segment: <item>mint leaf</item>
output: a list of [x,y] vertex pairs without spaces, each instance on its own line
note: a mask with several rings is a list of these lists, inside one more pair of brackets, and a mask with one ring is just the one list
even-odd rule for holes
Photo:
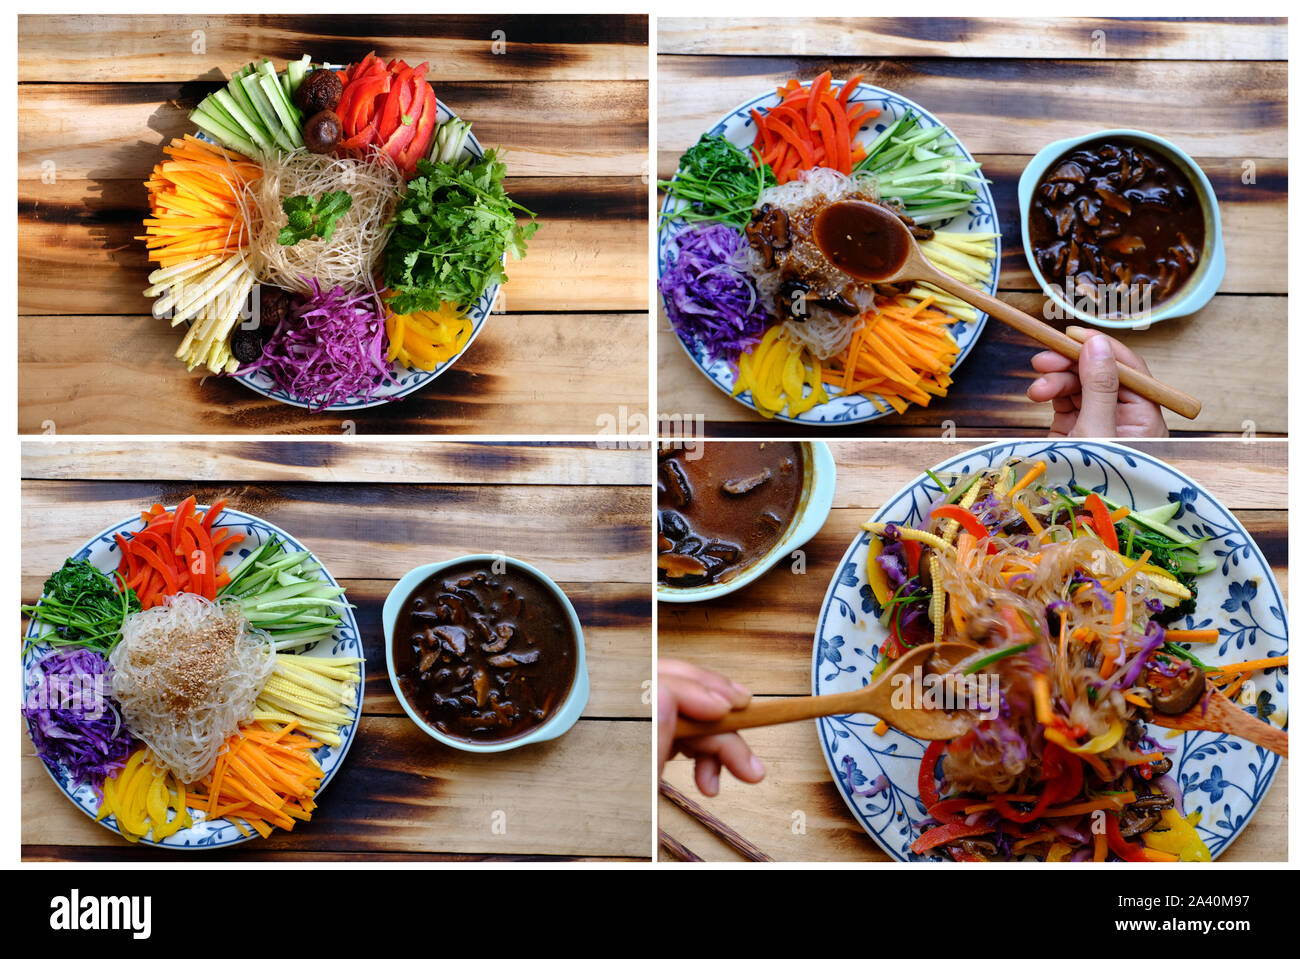
[[352,207],[352,196],[344,190],[326,192],[317,201],[308,196],[295,196],[284,199],[281,203],[289,223],[278,234],[278,242],[282,245],[291,246],[303,240],[318,237],[327,243],[332,238],[338,221]]

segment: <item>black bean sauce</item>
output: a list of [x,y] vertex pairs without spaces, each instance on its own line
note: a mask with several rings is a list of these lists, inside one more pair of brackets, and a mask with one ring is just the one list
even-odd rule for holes
[[1073,149],[1050,166],[1034,189],[1029,212],[1029,244],[1040,271],[1047,281],[1063,289],[1072,275],[1075,296],[1103,316],[1133,314],[1171,299],[1187,282],[1203,255],[1206,232],[1205,216],[1197,195],[1184,171],[1169,158],[1142,144],[1122,138],[1089,141]]
[[573,682],[577,659],[576,638],[565,609],[551,591],[531,573],[506,563],[503,572],[494,572],[490,561],[456,565],[426,580],[406,599],[395,623],[393,658],[404,698],[432,725],[450,737],[474,741],[501,741],[517,738],[543,724],[563,702]]
[[797,443],[710,442],[687,449],[663,447],[659,455],[659,533],[658,580],[672,586],[689,587],[728,581],[775,548],[797,512],[803,488],[803,457]]

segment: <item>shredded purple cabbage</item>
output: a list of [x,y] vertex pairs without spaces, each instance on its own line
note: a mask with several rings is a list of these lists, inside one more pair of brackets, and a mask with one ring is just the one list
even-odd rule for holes
[[100,653],[85,647],[60,649],[45,656],[34,665],[36,683],[26,694],[23,710],[38,757],[48,764],[65,768],[75,785],[89,782],[95,786],[121,768],[132,751],[134,743],[111,696],[111,666]]
[[1149,659],[1165,642],[1165,630],[1159,623],[1149,622],[1147,626],[1147,638],[1142,648],[1126,670],[1121,673],[1112,681],[1110,685],[1117,688],[1128,688],[1137,682],[1143,668]]
[[258,360],[241,368],[241,372],[265,372],[278,388],[307,403],[313,411],[348,401],[370,402],[385,383],[396,383],[386,353],[386,332],[383,318],[371,294],[348,294],[341,285],[324,292],[315,278],[305,278],[314,291],[275,327]]
[[1164,794],[1173,800],[1175,809],[1180,816],[1185,816],[1184,807],[1184,798],[1181,790],[1172,776],[1165,774],[1156,779],[1153,785],[1160,789]]
[[668,315],[676,331],[686,340],[699,344],[711,358],[734,359],[757,344],[772,322],[760,301],[753,280],[739,268],[747,242],[741,232],[723,224],[685,228],[675,239],[675,252],[669,251],[659,283]]

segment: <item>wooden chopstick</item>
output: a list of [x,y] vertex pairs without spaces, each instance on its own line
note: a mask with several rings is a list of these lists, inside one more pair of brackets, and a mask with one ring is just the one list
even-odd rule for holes
[[703,860],[678,840],[660,828],[658,832],[660,845],[679,861],[692,862],[702,862]]
[[707,829],[729,845],[749,861],[762,862],[770,862],[775,861],[734,830],[668,783],[660,779],[659,788],[662,795],[698,821]]

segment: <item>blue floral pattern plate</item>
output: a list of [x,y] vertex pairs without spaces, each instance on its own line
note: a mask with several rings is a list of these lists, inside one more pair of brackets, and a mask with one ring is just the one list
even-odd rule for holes
[[[258,835],[244,836],[228,819],[204,820],[202,812],[191,806],[190,812],[195,824],[158,842],[146,837],[139,840],[140,845],[179,849],[211,849],[235,845]],[[217,518],[213,528],[233,530],[246,536],[233,551],[225,553],[224,564],[230,570],[259,545],[276,536],[289,550],[310,552],[304,545],[271,523],[227,507]],[[138,515],[103,530],[71,556],[75,559],[89,559],[98,569],[111,574],[117,567],[121,555],[113,535],[136,533],[144,527]],[[351,723],[340,730],[341,746],[322,746],[313,751],[324,772],[317,800],[340,766],[355,736],[362,707],[365,661],[359,664],[360,675]],[[294,652],[322,657],[364,657],[360,633],[351,608],[343,610],[342,621],[328,642],[321,642]],[[45,767],[58,787],[76,806],[93,819],[98,813],[100,798],[90,784],[73,785],[67,769],[45,762]],[[35,662],[52,650],[38,639],[47,629],[32,621],[25,636],[35,642],[25,648],[23,659],[24,703],[36,684]],[[121,835],[113,815],[101,819],[100,824]],[[340,584],[322,567],[317,576],[334,587]]]
[[[1288,653],[1287,608],[1273,573],[1255,542],[1224,506],[1195,481],[1145,453],[1117,444],[1082,441],[1022,441],[992,444],[956,456],[933,468],[936,475],[963,474],[999,464],[1010,457],[1047,461],[1046,482],[1056,487],[1074,482],[1098,490],[1123,505],[1140,509],[1177,501],[1181,506],[1171,524],[1193,538],[1208,537],[1201,554],[1216,559],[1217,569],[1199,578],[1197,612],[1176,625],[1183,628],[1218,627],[1221,642],[1196,651],[1202,661],[1224,664]],[[859,714],[819,719],[819,739],[832,779],[855,818],[886,852],[899,861],[927,860],[909,851],[927,814],[918,796],[919,763],[926,744],[892,729],[882,736],[874,732],[875,719]],[[1242,831],[1270,786],[1280,761],[1276,754],[1227,734],[1200,731],[1182,732],[1148,727],[1174,764],[1170,773],[1183,793],[1186,812],[1201,811],[1198,832],[1216,859]],[[839,564],[820,611],[813,654],[812,693],[819,695],[859,688],[867,683],[886,636],[878,621],[878,606],[864,575],[869,537],[860,532]],[[903,524],[921,524],[941,492],[931,477],[922,474],[896,495],[871,518]],[[1257,702],[1246,711],[1285,728],[1288,714],[1288,673],[1283,668],[1256,675]]]
[[[935,116],[911,100],[883,88],[861,84],[851,93],[850,102],[881,109],[881,114],[868,124],[859,135],[859,142],[868,143],[911,109],[916,115],[920,129],[927,129],[942,125]],[[790,417],[785,412],[775,415],[777,420],[808,425],[836,426],[868,422],[894,413],[891,408],[882,411],[865,395],[839,396],[831,387],[832,397],[829,402],[812,408],[796,417]],[[770,109],[780,102],[780,95],[773,91],[740,105],[723,117],[706,132],[721,135],[746,152],[755,140],[750,109]],[[989,183],[979,183],[977,187],[977,197],[965,213],[936,226],[948,231],[1000,233],[997,213]],[[698,343],[686,340],[679,332],[677,339],[694,364],[716,386],[730,397],[737,373],[725,357],[713,357]],[[953,366],[954,371],[969,354],[984,327],[987,315],[979,311],[974,323],[959,321],[949,328],[960,350]],[[688,226],[678,220],[661,227],[658,234],[658,272],[662,275],[671,251],[675,250],[675,237]],[[983,291],[995,295],[1000,271],[1001,236],[996,239],[992,274]],[[973,160],[973,156],[949,129],[957,150],[966,160]],[[748,391],[733,398],[751,409],[756,410]],[[662,208],[665,213],[675,208],[677,202],[667,197]],[[843,86],[841,81],[831,81],[835,87]]]

